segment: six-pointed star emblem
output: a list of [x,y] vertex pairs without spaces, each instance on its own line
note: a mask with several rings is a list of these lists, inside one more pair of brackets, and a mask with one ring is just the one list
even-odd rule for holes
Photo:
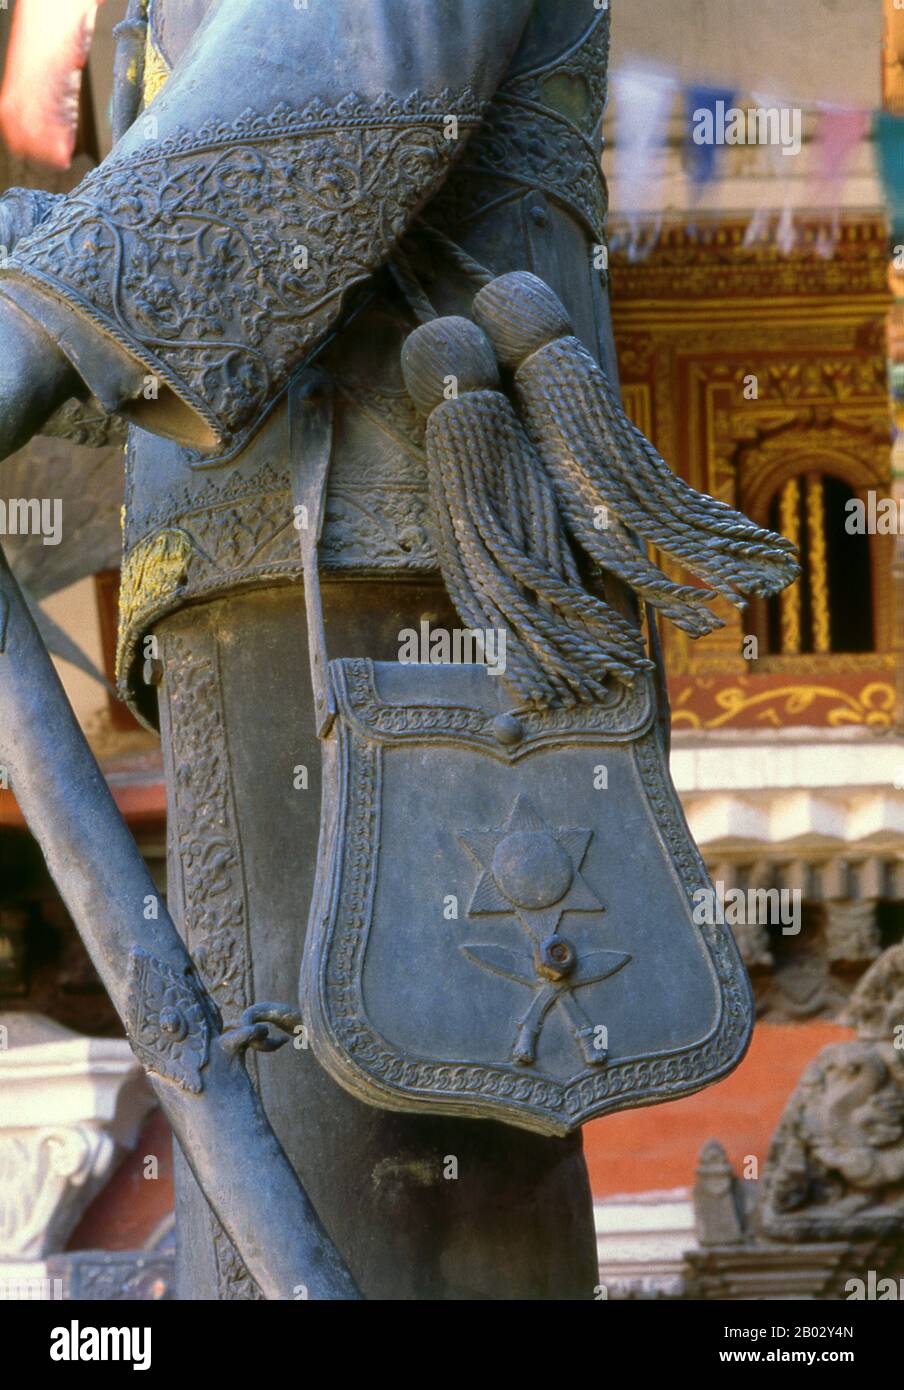
[[556,828],[548,826],[523,794],[518,797],[504,827],[459,832],[459,841],[483,869],[467,909],[470,916],[514,912],[535,942],[555,933],[564,911],[602,912],[604,906],[583,877],[581,869],[593,832],[585,828]]

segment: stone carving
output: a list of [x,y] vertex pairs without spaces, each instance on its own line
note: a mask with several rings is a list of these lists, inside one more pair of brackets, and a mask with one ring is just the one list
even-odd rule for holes
[[0,1088],[4,1101],[0,1133],[0,1274],[3,1260],[35,1260],[62,1248],[80,1217],[108,1179],[122,1155],[135,1142],[142,1119],[154,1102],[139,1066],[124,1040],[84,1038],[34,1014],[3,1014],[0,1018],[9,1035],[10,1047],[0,1050]]
[[831,969],[821,940],[816,940],[790,952],[777,964],[774,973],[754,982],[762,1015],[772,1021],[802,1020],[812,1018],[837,1018],[848,998],[843,982]]
[[856,1040],[826,1047],[805,1071],[783,1115],[768,1155],[758,1216],[758,1227],[772,1238],[790,1240],[829,1240],[839,1235],[885,1235],[904,1227],[904,1070],[901,1055],[890,1043]]
[[[847,1006],[862,970],[875,959],[879,949],[878,900],[874,895],[895,897],[895,864],[891,856],[876,856],[852,866],[836,858],[826,859],[811,850],[792,861],[773,851],[773,857],[754,863],[722,859],[716,849],[708,858],[709,875],[728,893],[773,892],[798,888],[802,898],[801,932],[787,934],[774,922],[770,928],[751,911],[746,922],[731,922],[733,934],[752,980],[759,1016],[777,1022],[818,1018],[836,1020]],[[684,804],[694,827],[694,799]],[[857,891],[870,893],[870,897],[856,898]]]
[[904,1026],[904,944],[899,944],[886,950],[864,975],[849,1002],[847,1013],[847,1019],[861,1038],[890,1041],[900,1048]]
[[752,973],[770,968],[774,962],[769,946],[769,935],[765,925],[756,919],[732,924],[733,933],[746,968]]
[[880,951],[878,924],[876,918],[876,901],[866,900],[853,902],[830,901],[826,905],[826,951],[828,960],[833,963],[856,966],[875,960]]
[[0,1249],[6,1257],[37,1257],[61,1245],[76,1218],[112,1170],[116,1147],[110,1136],[85,1124],[42,1128],[0,1136]]
[[688,1253],[691,1297],[843,1297],[846,1281],[867,1271],[899,1273],[904,1269],[904,987],[904,945],[889,948],[871,967],[852,995],[847,1017],[857,1030],[857,1039],[827,1045],[805,1070],[782,1115],[759,1184],[736,1180],[720,1145],[711,1140],[701,1155],[694,1195],[701,1251]]
[[724,1147],[714,1138],[706,1144],[699,1157],[693,1195],[696,1229],[701,1246],[730,1245],[741,1243],[743,1237],[743,1187],[736,1179]]

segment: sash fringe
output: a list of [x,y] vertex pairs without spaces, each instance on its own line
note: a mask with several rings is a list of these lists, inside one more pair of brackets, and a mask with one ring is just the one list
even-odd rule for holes
[[403,369],[410,394],[427,419],[426,448],[434,542],[446,586],[459,615],[474,629],[494,627],[506,632],[506,677],[527,702],[546,706],[605,701],[607,674],[632,684],[639,673],[651,669],[640,630],[603,601],[584,590],[549,479],[508,398],[500,391],[496,361],[483,332],[467,319],[447,318],[424,324],[408,337],[403,352]]
[[[693,597],[679,586],[646,592],[642,577],[620,576],[679,626],[697,635],[722,625],[716,614],[696,606],[721,594],[742,609],[748,595],[768,597],[779,592],[800,573],[793,543],[759,526],[724,503],[696,491],[670,470],[653,446],[627,418],[604,371],[574,335],[563,305],[548,286],[530,273],[518,272],[497,279],[478,293],[474,301],[475,318],[488,335],[499,358],[513,371],[516,395],[530,435],[552,479],[563,516],[576,542],[598,563],[615,571],[610,550],[590,520],[601,507],[647,542],[677,561],[711,588]],[[692,616],[677,605],[679,598],[694,609]]]

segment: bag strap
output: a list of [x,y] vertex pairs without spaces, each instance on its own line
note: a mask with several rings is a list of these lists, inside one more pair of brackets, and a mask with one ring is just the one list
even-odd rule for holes
[[319,738],[326,737],[335,716],[336,704],[329,670],[319,573],[319,547],[323,526],[333,435],[333,389],[331,380],[322,370],[308,369],[298,374],[289,389],[289,463],[294,511],[294,523],[299,535],[303,572],[311,678],[315,710],[315,726]]

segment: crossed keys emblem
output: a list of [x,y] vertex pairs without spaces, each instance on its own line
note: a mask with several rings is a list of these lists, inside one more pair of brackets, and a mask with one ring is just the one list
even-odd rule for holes
[[459,832],[458,840],[482,870],[467,910],[470,917],[495,914],[514,915],[534,948],[530,954],[496,943],[467,943],[460,948],[467,957],[482,968],[532,990],[533,997],[518,1023],[512,1051],[514,1060],[523,1065],[533,1064],[545,1018],[558,1005],[568,1020],[586,1063],[599,1066],[607,1060],[607,1048],[596,1045],[598,1025],[589,1019],[574,992],[609,978],[632,958],[627,954],[611,950],[580,951],[557,930],[564,912],[603,912],[604,906],[580,872],[593,832],[584,828],[554,828],[547,825],[525,796],[519,795],[504,827]]

